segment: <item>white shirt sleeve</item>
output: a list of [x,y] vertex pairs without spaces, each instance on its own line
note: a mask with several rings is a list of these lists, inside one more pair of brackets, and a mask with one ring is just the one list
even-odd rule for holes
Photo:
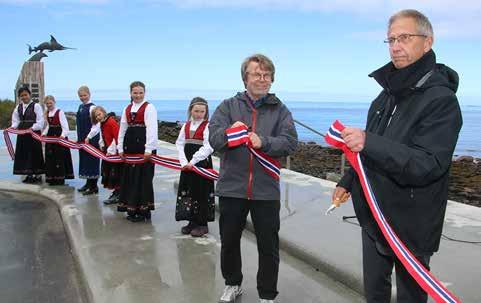
[[119,132],[118,139],[117,151],[120,153],[124,152],[123,151],[123,146],[124,138],[126,131],[128,127],[126,116],[126,109],[124,109],[121,116]]
[[190,163],[194,165],[199,162],[206,159],[207,157],[213,153],[213,148],[210,146],[209,141],[209,134],[208,125],[207,125],[203,133],[203,146],[196,152],[194,154]]
[[44,119],[44,115],[41,108],[40,104],[36,103],[34,105],[34,111],[36,115],[36,122],[31,126],[32,130],[37,131],[41,131],[44,127],[45,120]]
[[111,144],[107,149],[106,154],[109,155],[116,155],[117,153],[117,149],[116,145],[115,140],[114,141],[113,139]]
[[[100,124],[99,122],[97,123],[92,125],[91,129],[87,137],[89,140],[91,139],[101,132]],[[89,110],[89,114],[90,116],[93,110],[97,106],[90,106]]]
[[49,128],[49,123],[45,123],[45,127],[43,131],[42,130],[42,135],[45,136],[48,134]]
[[[68,122],[67,120],[64,112],[60,110],[59,113],[59,118],[62,130],[61,136],[65,137],[68,136],[69,131],[69,127]],[[47,130],[48,128],[48,122],[47,124]]]
[[185,125],[187,124],[184,124],[181,129],[179,133],[178,137],[175,144],[178,152],[178,158],[182,167],[188,164],[187,158],[186,158],[184,149],[185,145]]
[[11,128],[18,128],[18,126],[20,122],[18,112],[18,106],[20,105],[17,105],[12,113],[12,121]]
[[102,133],[100,133],[99,140],[99,146],[101,150],[103,148],[105,144],[103,138]]
[[97,124],[92,125],[91,129],[88,135],[87,134],[87,138],[91,139],[100,133],[101,129],[100,128],[100,123],[95,123]]
[[144,117],[146,128],[146,136],[145,153],[151,153],[152,151],[157,149],[158,137],[158,130],[157,113],[155,107],[149,103],[146,108]]

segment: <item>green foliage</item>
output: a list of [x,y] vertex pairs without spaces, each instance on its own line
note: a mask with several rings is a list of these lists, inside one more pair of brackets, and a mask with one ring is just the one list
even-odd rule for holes
[[15,107],[15,102],[11,100],[7,99],[0,99],[0,129],[4,129],[9,127],[11,124],[11,116],[13,111]]

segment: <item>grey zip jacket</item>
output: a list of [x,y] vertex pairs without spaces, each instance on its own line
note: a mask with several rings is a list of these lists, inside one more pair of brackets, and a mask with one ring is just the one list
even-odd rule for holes
[[261,151],[275,159],[289,155],[296,149],[298,142],[297,134],[291,113],[283,103],[273,94],[269,94],[257,101],[255,106],[244,92],[223,101],[216,109],[209,122],[209,143],[221,155],[220,174],[216,187],[217,196],[259,200],[280,200],[280,191],[279,182],[267,174],[245,145],[232,148],[227,147],[226,129],[230,128],[232,124],[239,120],[249,127],[249,132],[254,132],[259,136],[262,142]]

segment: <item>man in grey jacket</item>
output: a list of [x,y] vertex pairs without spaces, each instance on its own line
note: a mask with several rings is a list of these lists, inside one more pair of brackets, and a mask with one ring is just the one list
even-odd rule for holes
[[279,211],[280,207],[280,194],[279,181],[265,171],[245,144],[230,149],[227,145],[226,130],[233,127],[244,126],[248,128],[249,139],[252,147],[275,159],[286,156],[293,152],[297,145],[297,134],[290,111],[274,94],[268,94],[274,80],[275,68],[271,60],[264,55],[256,54],[245,59],[241,67],[241,72],[246,91],[224,101],[218,106],[209,123],[209,140],[211,145],[221,156],[220,174],[215,193],[219,196],[220,217],[219,221],[221,240],[221,267],[226,286],[219,302],[231,302],[242,293],[241,285],[242,281],[240,241],[248,213],[250,212],[256,234],[259,256],[259,266],[257,276],[257,286],[260,302],[273,302],[278,293],[277,286],[279,263],[279,244],[278,233],[280,225]]

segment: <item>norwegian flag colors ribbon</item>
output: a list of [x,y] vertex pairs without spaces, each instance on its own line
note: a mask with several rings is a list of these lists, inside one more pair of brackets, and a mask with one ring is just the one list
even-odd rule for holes
[[[48,136],[42,136],[34,132],[30,129],[26,130],[21,130],[9,128],[3,131],[7,149],[13,161],[15,154],[14,149],[8,133],[20,135],[31,135],[33,139],[41,142],[58,144],[67,148],[74,149],[82,149],[91,155],[104,161],[115,163],[140,164],[145,162],[143,154],[126,154],[124,160],[118,155],[107,156],[98,149],[91,145],[90,144],[74,142],[63,138]],[[153,154],[151,157],[150,162],[168,168],[181,171],[182,167],[178,159],[160,156]],[[218,177],[218,172],[213,169],[209,169],[193,166],[192,171],[207,179],[214,181],[217,181]]]
[[396,255],[410,274],[417,282],[420,287],[425,291],[437,302],[451,302],[449,303],[461,302],[456,297],[421,264],[399,238],[395,232],[391,227],[384,216],[380,208],[365,172],[363,166],[359,153],[353,152],[346,146],[344,141],[341,136],[341,132],[345,128],[340,122],[336,120],[327,132],[325,139],[327,143],[342,150],[353,168],[356,172],[359,178],[366,199],[372,213],[377,223],[385,238]]
[[249,138],[247,128],[245,125],[240,125],[242,126],[233,127],[226,130],[227,139],[228,145],[228,147],[235,147],[244,144],[248,143],[250,141]]
[[281,165],[278,161],[259,150],[253,148],[248,135],[248,128],[244,125],[239,126],[226,129],[227,140],[227,144],[230,148],[242,145],[246,145],[246,146],[263,168],[265,172],[278,181],[280,178],[280,169]]

